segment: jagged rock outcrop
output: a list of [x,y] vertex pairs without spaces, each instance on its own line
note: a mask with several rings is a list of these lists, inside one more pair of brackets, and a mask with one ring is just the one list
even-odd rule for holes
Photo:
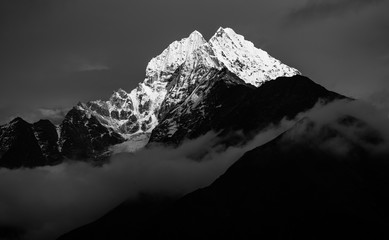
[[61,154],[59,151],[59,146],[58,144],[59,138],[56,126],[48,120],[39,120],[39,121],[33,124],[32,127],[36,138],[40,147],[42,153],[45,158],[48,162],[56,163],[57,161],[58,163],[61,158]]
[[109,146],[123,142],[124,138],[120,135],[109,128],[104,127],[93,115],[88,115],[82,110],[82,106],[71,109],[60,126],[60,134],[59,145],[62,155],[71,159],[80,159],[84,160],[98,158],[106,151]]
[[56,164],[59,160],[58,152],[55,150],[56,142],[55,135],[52,135],[53,125],[45,121],[41,121],[34,124],[27,123],[27,122],[20,118],[15,118],[10,123],[0,126],[0,167],[13,168],[42,166]]

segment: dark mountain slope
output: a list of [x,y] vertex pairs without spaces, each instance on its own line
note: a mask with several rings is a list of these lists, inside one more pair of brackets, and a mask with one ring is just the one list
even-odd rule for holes
[[48,162],[53,163],[57,163],[59,162],[61,158],[61,153],[60,155],[58,144],[58,139],[59,141],[57,130],[55,125],[48,120],[39,120],[39,121],[33,124],[32,126],[35,133],[35,136],[41,148],[42,153]]
[[0,127],[0,167],[14,168],[25,167],[40,166],[50,164],[44,156],[41,150],[37,139],[34,134],[33,126],[20,118],[16,118],[10,122]]
[[237,143],[243,143],[258,132],[269,126],[269,124],[278,124],[283,118],[292,119],[299,113],[309,110],[321,99],[324,103],[345,97],[339,94],[329,91],[306,77],[299,75],[291,77],[281,77],[271,81],[266,82],[258,88],[242,83],[244,82],[227,70],[223,69],[211,79],[202,83],[196,88],[192,94],[198,96],[200,102],[195,98],[191,98],[179,107],[169,112],[160,122],[153,131],[149,142],[157,142],[179,144],[186,138],[195,138],[206,133],[211,130],[220,131],[225,135],[238,130],[242,130],[245,136],[234,140]]
[[[337,121],[338,126],[348,129],[356,126],[362,131],[356,131],[359,137],[357,141],[349,136],[347,131],[343,132],[332,126],[317,126],[312,122],[304,120],[290,130],[271,141],[247,153],[210,186],[187,195],[180,200],[154,211],[148,206],[141,211],[142,207],[123,205],[96,222],[67,234],[59,239],[110,239],[106,236],[119,238],[152,239],[342,239],[387,239],[389,224],[389,175],[388,152],[372,153],[370,146],[383,144],[383,139],[377,131],[366,127],[364,122],[349,116],[344,116]],[[344,152],[326,148],[327,144],[339,139],[350,147]],[[138,214],[130,215],[137,210]],[[128,221],[133,217],[137,220]]]
[[69,111],[61,125],[60,147],[61,147],[63,156],[73,159],[81,159],[85,160],[89,158],[98,158],[105,151],[107,151],[109,146],[123,142],[125,140],[122,136],[115,132],[113,130],[103,126],[94,116],[88,116],[85,112],[80,110],[76,107]]

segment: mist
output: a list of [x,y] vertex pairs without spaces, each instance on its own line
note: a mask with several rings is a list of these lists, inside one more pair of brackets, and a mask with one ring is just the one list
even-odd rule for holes
[[42,167],[33,169],[22,169],[16,170],[0,169],[0,229],[18,230],[21,239],[53,239],[66,232],[95,220],[125,200],[135,200],[143,194],[160,197],[179,198],[185,194],[210,184],[247,151],[272,139],[290,127],[295,122],[285,120],[276,126],[271,126],[266,130],[257,135],[254,139],[243,146],[235,147],[226,147],[220,144],[222,139],[218,138],[216,133],[210,132],[194,140],[187,140],[180,146],[176,148],[159,145],[152,146],[134,153],[124,152],[112,155],[109,163],[99,167],[94,167],[87,163],[71,161],[55,166]]
[[338,100],[330,103],[324,106],[320,101],[316,106],[306,113],[304,117],[289,131],[284,136],[284,140],[291,141],[294,143],[298,142],[311,145],[325,151],[330,152],[340,157],[344,157],[349,156],[351,152],[357,149],[362,149],[371,157],[381,156],[389,153],[389,120],[385,113],[368,103],[360,100],[351,101],[347,100]]
[[[108,163],[100,167],[95,167],[85,162],[69,161],[56,166],[14,170],[0,169],[0,230],[17,230],[22,239],[53,239],[66,232],[97,219],[119,204],[127,200],[135,200],[144,195],[176,199],[199,188],[207,186],[215,180],[246,152],[271,140],[287,130],[284,139],[294,142],[304,141],[344,157],[355,144],[361,146],[369,152],[377,154],[389,151],[389,122],[387,116],[367,103],[359,101],[340,100],[324,105],[320,102],[312,109],[299,115],[293,120],[282,120],[279,124],[270,126],[258,134],[246,144],[241,146],[227,147],[222,144],[223,140],[215,132],[210,132],[196,139],[184,141],[182,145],[176,147],[153,145],[133,153],[125,151],[132,148],[122,144],[115,152]],[[327,136],[323,130],[329,127],[336,130],[339,134]]]

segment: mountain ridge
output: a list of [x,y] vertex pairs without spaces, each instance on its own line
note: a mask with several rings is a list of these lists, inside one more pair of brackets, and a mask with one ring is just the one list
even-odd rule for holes
[[[213,69],[227,68],[247,83],[257,87],[266,81],[282,76],[290,76],[302,74],[297,70],[287,66],[260,49],[255,48],[254,44],[235,32],[230,28],[224,28],[220,27],[214,35],[207,42],[197,30],[191,33],[188,37],[172,43],[159,55],[151,59],[146,68],[146,77],[138,86],[129,93],[122,90],[126,96],[124,105],[125,115],[131,114],[131,118],[138,121],[121,122],[114,116],[106,114],[110,119],[103,117],[104,121],[109,121],[108,127],[113,127],[126,138],[125,134],[136,134],[142,132],[151,132],[158,123],[161,108],[166,112],[186,99],[198,83],[202,79]],[[112,109],[105,107],[97,101],[92,101],[108,112],[112,113]],[[101,119],[99,115],[93,108],[85,109]],[[120,126],[126,126],[130,124],[130,129]],[[113,105],[106,101],[107,105]],[[113,96],[118,93],[114,92]]]
[[334,100],[349,99],[339,94],[329,91],[306,77],[298,75],[291,77],[281,77],[265,83],[260,87],[256,88],[250,85],[248,87],[241,83],[239,78],[225,69],[217,73],[215,79],[209,79],[203,83],[211,86],[205,87],[209,92],[203,90],[200,84],[194,92],[198,94],[203,94],[202,100],[194,102],[190,99],[181,106],[170,112],[166,119],[162,119],[160,123],[153,131],[150,138],[150,142],[157,142],[178,144],[187,138],[192,139],[205,134],[209,131],[221,131],[220,134],[225,135],[232,132],[241,131],[245,139],[240,138],[238,142],[250,140],[250,136],[254,136],[271,124],[276,125],[283,119],[294,119],[297,115],[310,109],[320,101],[324,104]]

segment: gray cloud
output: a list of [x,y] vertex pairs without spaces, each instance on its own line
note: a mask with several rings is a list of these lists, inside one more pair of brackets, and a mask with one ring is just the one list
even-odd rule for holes
[[309,0],[300,7],[293,10],[292,11],[289,16],[289,20],[296,22],[308,23],[315,20],[327,18],[332,17],[336,17],[347,13],[354,12],[361,10],[372,5],[375,5],[386,0]]
[[59,124],[64,118],[67,113],[70,109],[66,108],[65,109],[61,108],[51,108],[53,109],[47,108],[41,108],[37,110],[41,113],[35,118],[38,119],[47,119],[51,121],[55,124]]
[[53,107],[51,108],[45,108],[29,109],[26,112],[13,115],[0,119],[0,125],[6,124],[12,120],[17,117],[21,117],[26,121],[30,123],[34,123],[40,120],[41,119],[45,119],[49,120],[54,124],[60,124],[66,115],[70,108],[66,107]]
[[84,64],[80,66],[79,65],[78,71],[96,71],[109,70],[109,67],[101,64]]
[[56,166],[14,170],[0,169],[0,231],[4,225],[10,229],[18,229],[24,234],[21,239],[52,239],[65,232],[94,220],[127,199],[137,199],[140,194],[147,194],[153,196],[167,196],[171,198],[176,198],[201,187],[209,185],[245,152],[270,140],[291,126],[292,121],[284,121],[278,126],[273,126],[258,135],[245,146],[226,148],[217,144],[220,139],[216,138],[214,133],[209,133],[197,139],[188,141],[177,148],[156,146],[133,153],[119,153],[112,156],[111,162],[101,167],[93,167],[88,164],[80,162],[68,162]]
[[389,153],[389,122],[387,115],[378,110],[370,104],[360,101],[350,101],[342,100],[333,102],[323,106],[319,103],[311,110],[305,114],[305,118],[296,124],[295,127],[284,136],[284,140],[292,140],[292,144],[299,142],[317,147],[327,152],[331,152],[342,157],[350,155],[351,151],[355,151],[358,148],[362,148],[371,156],[375,156]]
[[368,97],[371,102],[379,109],[389,114],[389,86],[388,88],[382,87],[381,89],[373,93]]

